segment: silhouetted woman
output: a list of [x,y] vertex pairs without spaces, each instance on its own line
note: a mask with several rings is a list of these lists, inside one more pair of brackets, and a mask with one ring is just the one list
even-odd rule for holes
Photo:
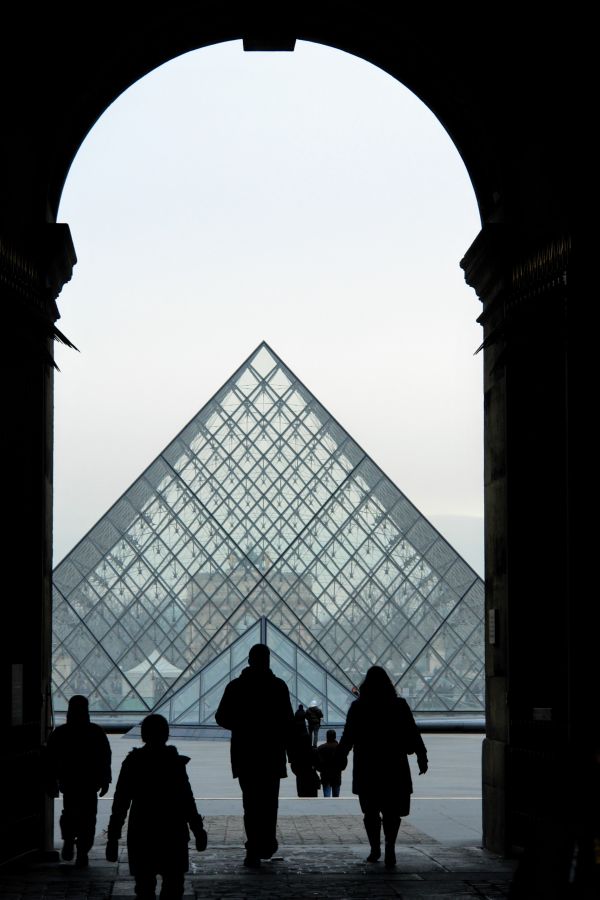
[[373,666],[368,671],[360,688],[360,696],[350,706],[339,748],[340,755],[345,756],[354,748],[354,757],[352,790],[358,796],[371,849],[367,862],[377,862],[381,857],[380,832],[382,823],[385,837],[385,866],[392,867],[396,864],[395,843],[402,817],[409,814],[410,798],[413,788],[407,754],[416,753],[420,774],[424,774],[428,769],[426,749],[407,702],[398,696],[388,675],[382,667]]

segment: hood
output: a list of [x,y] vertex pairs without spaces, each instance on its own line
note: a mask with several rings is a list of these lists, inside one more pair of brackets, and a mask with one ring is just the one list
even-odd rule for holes
[[276,677],[270,668],[268,669],[264,669],[248,666],[242,670],[239,677],[249,681],[263,682],[272,680]]
[[175,746],[171,745],[156,745],[146,744],[142,747],[132,748],[130,755],[143,753],[146,756],[152,756],[157,757],[163,755],[170,762],[176,759],[181,760],[186,766],[190,761],[190,757],[180,754]]

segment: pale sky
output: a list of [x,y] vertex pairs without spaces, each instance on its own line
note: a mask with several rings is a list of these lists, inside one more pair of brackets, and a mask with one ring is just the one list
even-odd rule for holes
[[474,193],[462,161],[442,126],[420,100],[387,74],[360,59],[326,47],[299,42],[294,53],[244,53],[238,41],[203,49],[169,62],[133,86],[113,104],[89,134],[71,168],[58,217],[70,225],[78,257],[73,279],[59,297],[60,327],[82,352],[57,347],[55,426],[55,563],[61,559],[263,339],[268,343],[406,495],[481,574],[483,489],[482,359],[472,354],[481,341],[479,300],[465,284],[459,262],[480,229]]

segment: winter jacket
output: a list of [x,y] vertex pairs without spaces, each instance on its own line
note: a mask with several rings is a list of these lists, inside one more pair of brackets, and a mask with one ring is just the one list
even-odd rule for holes
[[323,714],[320,708],[315,706],[316,707],[309,707],[306,711],[306,718],[310,727],[319,727],[321,719],[323,718]]
[[180,755],[174,746],[148,745],[133,749],[124,760],[116,787],[108,830],[108,840],[119,840],[124,822],[130,807],[127,841],[130,872],[134,875],[143,872],[186,872],[189,866],[188,851],[189,834],[188,823],[195,833],[202,828],[202,818],[198,813],[186,770],[189,757]]
[[323,785],[340,786],[342,781],[342,772],[346,767],[347,763],[347,759],[340,754],[338,750],[339,745],[337,740],[321,744],[317,749],[317,768],[321,774],[321,780]]
[[57,783],[61,791],[83,789],[92,789],[97,791],[111,783],[111,750],[108,738],[101,727],[88,721],[76,723],[68,723],[56,728],[50,735],[45,750],[45,766],[49,793],[53,793],[52,782]]
[[413,788],[407,754],[416,753],[419,760],[427,760],[426,749],[407,702],[402,698],[396,697],[392,704],[382,705],[367,704],[365,700],[360,698],[352,703],[348,711],[345,727],[339,746],[339,753],[345,756],[354,748],[352,789],[354,794],[399,796],[408,804]]
[[[268,775],[287,778],[286,751],[291,755],[294,744],[294,716],[287,686],[283,680],[275,676],[271,670],[246,667],[239,676],[227,685],[215,716],[217,724],[231,731],[231,762],[233,777],[253,775]],[[268,742],[263,739],[261,728],[264,721],[268,722],[270,734]]]

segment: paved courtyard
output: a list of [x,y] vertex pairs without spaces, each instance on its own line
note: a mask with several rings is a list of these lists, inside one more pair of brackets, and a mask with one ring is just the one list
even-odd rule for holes
[[[481,849],[481,804],[479,783],[481,735],[426,735],[425,740],[430,756],[430,772],[419,779],[413,769],[415,792],[411,816],[402,823],[397,846],[398,865],[394,871],[366,863],[367,844],[358,804],[350,790],[350,761],[339,799],[297,799],[293,777],[282,782],[279,823],[279,856],[256,871],[242,868],[244,838],[239,787],[230,777],[227,741],[177,741],[178,749],[191,757],[188,769],[197,804],[206,821],[210,845],[205,853],[191,852],[191,867],[186,880],[186,897],[261,900],[280,898],[370,898],[427,898],[433,900],[469,897],[506,898],[513,865]],[[112,792],[99,805],[97,837],[89,869],[83,872],[66,863],[44,863],[0,873],[0,895],[7,900],[77,900],[133,897],[133,879],[129,876],[125,843],[121,842],[119,863],[111,864],[104,859],[105,830],[111,806]],[[123,757],[137,741],[116,736],[111,738],[115,780]],[[57,828],[56,847],[61,846]],[[61,807],[56,803],[57,818]]]

